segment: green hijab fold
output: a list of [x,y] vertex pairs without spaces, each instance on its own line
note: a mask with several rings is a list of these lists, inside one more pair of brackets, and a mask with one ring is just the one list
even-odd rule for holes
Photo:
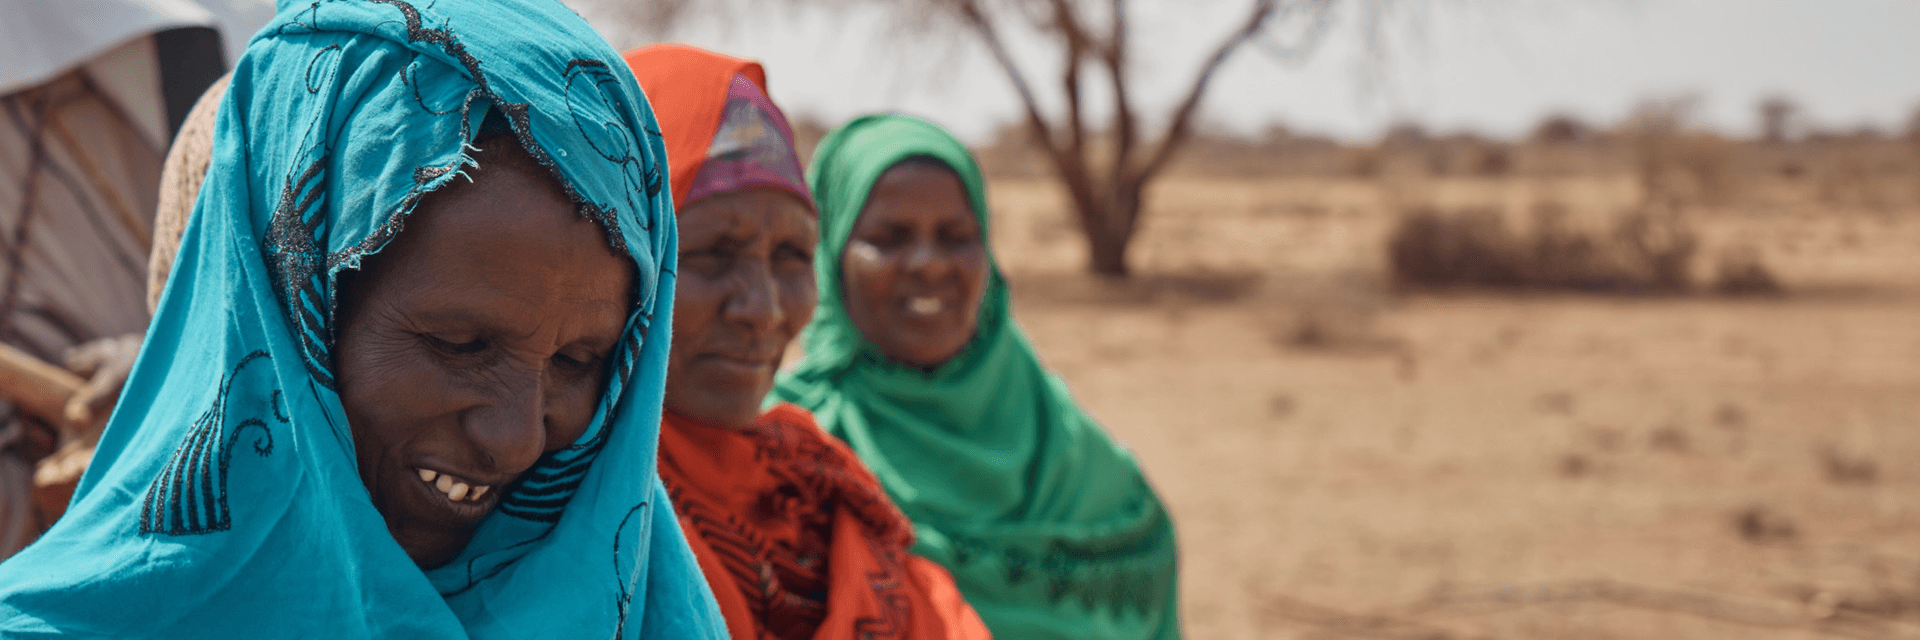
[[959,356],[930,372],[891,360],[863,337],[845,311],[841,256],[873,185],[886,170],[908,158],[930,158],[951,167],[961,179],[984,233],[988,224],[983,176],[965,146],[935,124],[899,114],[859,117],[826,137],[818,148],[807,176],[820,210],[821,245],[814,261],[820,302],[803,336],[806,359],[778,381],[774,396],[812,410],[825,430],[846,441],[876,473],[892,498],[915,524],[918,540],[913,551],[945,566],[995,635],[1010,638],[1178,638],[1176,537],[1171,520],[1131,455],[1075,404],[1063,381],[1042,367],[1026,335],[1011,320],[1008,290],[997,265],[991,268],[975,336]]

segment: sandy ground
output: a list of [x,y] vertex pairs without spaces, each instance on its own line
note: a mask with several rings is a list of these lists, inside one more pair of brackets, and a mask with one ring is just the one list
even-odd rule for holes
[[1546,194],[1606,210],[1629,189],[1606,181],[1552,184],[1434,183],[1389,188],[1360,182],[1176,179],[1163,182],[1153,194],[1156,212],[1135,246],[1139,277],[1118,286],[1078,275],[1079,246],[1058,194],[1046,182],[994,182],[995,248],[1014,285],[1017,317],[1084,404],[1138,454],[1180,524],[1184,615],[1190,638],[1779,638],[1920,636],[1920,466],[1920,312],[1920,211],[1832,211],[1806,206],[1747,207],[1696,216],[1708,253],[1731,244],[1756,247],[1793,293],[1781,298],[1389,295],[1379,281],[1390,207],[1409,198],[1520,202]]

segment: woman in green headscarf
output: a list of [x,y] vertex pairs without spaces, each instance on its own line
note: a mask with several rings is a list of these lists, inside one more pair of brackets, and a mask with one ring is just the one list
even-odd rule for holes
[[828,135],[817,149],[807,176],[820,211],[821,245],[814,260],[820,303],[804,335],[805,360],[778,383],[774,396],[812,410],[823,428],[846,441],[868,464],[917,529],[915,552],[946,566],[995,636],[1013,638],[1178,638],[1177,553],[1173,524],[1133,458],[1076,405],[1061,380],[1044,369],[1024,333],[1012,322],[1007,288],[986,244],[988,216],[982,175],[964,146],[936,124],[898,114],[859,118]]

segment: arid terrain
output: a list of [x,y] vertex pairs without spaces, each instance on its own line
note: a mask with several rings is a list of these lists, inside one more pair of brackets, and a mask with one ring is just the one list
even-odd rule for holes
[[[1909,194],[1856,206],[1810,184],[1749,182],[1733,202],[1685,208],[1700,247],[1689,269],[1709,283],[1717,255],[1762,262],[1785,290],[1779,295],[1727,296],[1709,290],[1643,296],[1520,290],[1408,292],[1393,288],[1384,247],[1409,202],[1520,211],[1546,197],[1571,207],[1577,219],[1603,219],[1641,197],[1633,176],[1387,178],[1322,176],[1233,177],[1188,170],[1155,185],[1150,215],[1134,246],[1135,277],[1116,284],[1081,275],[1082,247],[1057,188],[1039,177],[1001,177],[991,184],[996,251],[1014,286],[1018,319],[1089,410],[1136,452],[1180,523],[1184,619],[1189,638],[1739,638],[1920,637],[1920,310],[1920,211]],[[1894,181],[1889,194],[1920,186]]]

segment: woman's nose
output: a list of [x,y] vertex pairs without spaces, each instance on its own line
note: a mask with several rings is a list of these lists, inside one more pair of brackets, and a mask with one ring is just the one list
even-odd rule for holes
[[941,276],[952,267],[950,257],[935,238],[925,238],[913,241],[907,249],[902,265],[909,274],[925,278],[931,278]]
[[479,464],[484,471],[501,474],[517,474],[533,466],[545,451],[546,427],[546,404],[541,373],[504,365],[500,367],[509,371],[496,377],[494,388],[487,390],[490,401],[469,409],[463,417],[466,434],[475,447]]
[[735,279],[736,285],[725,306],[724,311],[728,320],[744,324],[756,329],[766,329],[778,324],[785,317],[779,300],[778,283],[767,261],[752,261],[741,265]]

